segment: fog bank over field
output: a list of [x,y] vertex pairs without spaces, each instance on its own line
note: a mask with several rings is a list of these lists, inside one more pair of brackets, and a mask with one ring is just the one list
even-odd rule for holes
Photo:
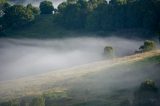
[[11,79],[13,79],[21,77],[28,75],[38,74],[39,73],[43,73],[57,69],[65,68],[84,64],[102,60],[105,59],[103,52],[104,52],[104,47],[107,46],[112,46],[114,49],[116,56],[120,56],[129,55],[134,53],[135,49],[139,48],[139,46],[144,42],[137,40],[130,40],[121,38],[113,37],[103,38],[99,38],[93,37],[95,38],[87,37],[83,37],[81,38],[77,38],[55,39],[46,40],[28,39],[0,39],[0,80]]

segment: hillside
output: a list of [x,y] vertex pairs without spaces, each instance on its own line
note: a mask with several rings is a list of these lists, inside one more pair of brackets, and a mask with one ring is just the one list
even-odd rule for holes
[[3,33],[5,33],[4,37],[19,38],[56,38],[56,37],[60,38],[64,36],[65,35],[67,36],[68,35],[68,31],[65,30],[65,29],[57,27],[58,26],[54,25],[53,20],[53,15],[41,15],[36,17],[35,21],[28,26],[22,28],[16,29],[8,29]]
[[40,16],[36,16],[36,18],[33,23],[32,23],[27,26],[22,27],[17,29],[18,28],[10,28],[6,29],[3,33],[5,34],[0,35],[1,38],[5,37],[8,38],[36,38],[41,39],[58,38],[76,37],[91,36],[91,37],[95,36],[101,36],[103,37],[110,36],[114,35],[115,36],[121,35],[121,37],[134,38],[150,38],[157,37],[157,35],[151,31],[144,29],[139,28],[135,29],[120,29],[116,31],[96,31],[78,30],[70,30],[56,25],[53,21],[53,15],[38,15]]
[[[91,90],[95,83],[97,88],[101,86],[105,83],[105,85],[111,84],[111,81],[113,84],[115,83],[119,85],[128,79],[132,81],[127,81],[127,84],[128,83],[132,82],[139,79],[139,78],[143,81],[148,75],[151,76],[147,78],[158,78],[155,76],[153,77],[152,75],[157,75],[157,73],[155,65],[159,64],[160,60],[160,50],[155,50],[157,51],[146,52],[148,53],[137,54],[120,58],[116,58],[111,60],[101,61],[84,65],[70,68],[68,69],[56,70],[52,70],[54,71],[45,74],[33,76],[28,77],[15,80],[8,81],[4,81],[0,82],[0,90],[1,100],[11,99],[19,97],[35,95],[39,95],[49,90],[53,91],[57,89],[59,91],[63,90],[61,91],[72,89],[77,89],[81,86],[83,85],[83,89],[85,89],[86,84],[88,83],[92,84],[86,88],[88,89],[91,87]],[[132,73],[130,77],[122,78],[119,77],[128,73]],[[109,81],[105,82],[98,83],[100,79],[104,79],[107,78],[108,80]],[[151,72],[150,69],[154,67],[151,66],[154,66],[155,71]],[[138,82],[134,84],[133,83],[129,86],[135,86]],[[138,79],[131,79],[136,77],[132,75],[136,75]],[[142,70],[147,70],[148,74],[147,74]],[[108,88],[103,87],[103,89],[107,89],[105,90],[106,92]],[[138,77],[135,73],[139,72]],[[137,70],[137,71],[132,71],[132,69]],[[122,85],[119,89],[123,88],[123,86]],[[128,71],[126,70],[130,70],[130,72]],[[112,87],[114,86],[109,86]]]

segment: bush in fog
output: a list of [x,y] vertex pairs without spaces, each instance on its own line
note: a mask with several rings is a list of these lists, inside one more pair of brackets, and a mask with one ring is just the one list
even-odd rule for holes
[[31,103],[30,106],[45,106],[45,98],[41,96],[42,97],[38,97],[34,98],[33,99]]
[[110,46],[106,46],[104,49],[104,55],[108,57],[113,57],[114,56],[114,52],[112,47]]
[[39,6],[41,13],[42,14],[52,14],[52,13],[54,9],[53,5],[51,1],[44,1],[40,3],[40,8]]
[[134,97],[133,106],[158,106],[159,94],[157,86],[156,86],[154,81],[150,80],[148,80],[144,81],[140,86],[139,89],[135,92]]
[[154,50],[156,49],[156,45],[154,41],[146,40],[142,46],[141,45],[139,49],[144,52]]

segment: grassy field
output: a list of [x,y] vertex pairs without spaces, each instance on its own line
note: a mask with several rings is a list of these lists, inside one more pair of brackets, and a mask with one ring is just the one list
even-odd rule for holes
[[[103,61],[85,65],[71,68],[69,69],[59,70],[48,73],[41,75],[33,76],[12,81],[0,82],[0,96],[1,102],[10,100],[10,102],[14,104],[18,104],[22,102],[27,104],[25,106],[28,104],[32,104],[33,101],[38,101],[43,104],[45,99],[45,106],[104,106],[119,106],[120,102],[127,100],[131,100],[134,92],[136,88],[140,85],[140,83],[147,79],[151,79],[156,81],[157,85],[160,86],[159,72],[160,66],[159,68],[160,58],[160,52],[158,51],[151,52],[129,56],[121,58],[117,58],[109,61]],[[35,104],[30,106],[36,106]]]

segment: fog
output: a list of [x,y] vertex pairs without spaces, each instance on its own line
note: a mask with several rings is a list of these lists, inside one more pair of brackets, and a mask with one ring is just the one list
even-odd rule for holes
[[13,79],[29,75],[33,75],[50,71],[54,71],[56,69],[60,69],[75,66],[93,62],[98,61],[105,59],[106,59],[104,55],[104,47],[107,46],[111,46],[115,49],[114,50],[116,56],[121,56],[133,54],[136,49],[142,44],[142,41],[138,40],[132,40],[114,37],[102,38],[98,38],[85,37],[81,38],[77,38],[55,39],[46,40],[28,39],[0,39],[0,80]]

